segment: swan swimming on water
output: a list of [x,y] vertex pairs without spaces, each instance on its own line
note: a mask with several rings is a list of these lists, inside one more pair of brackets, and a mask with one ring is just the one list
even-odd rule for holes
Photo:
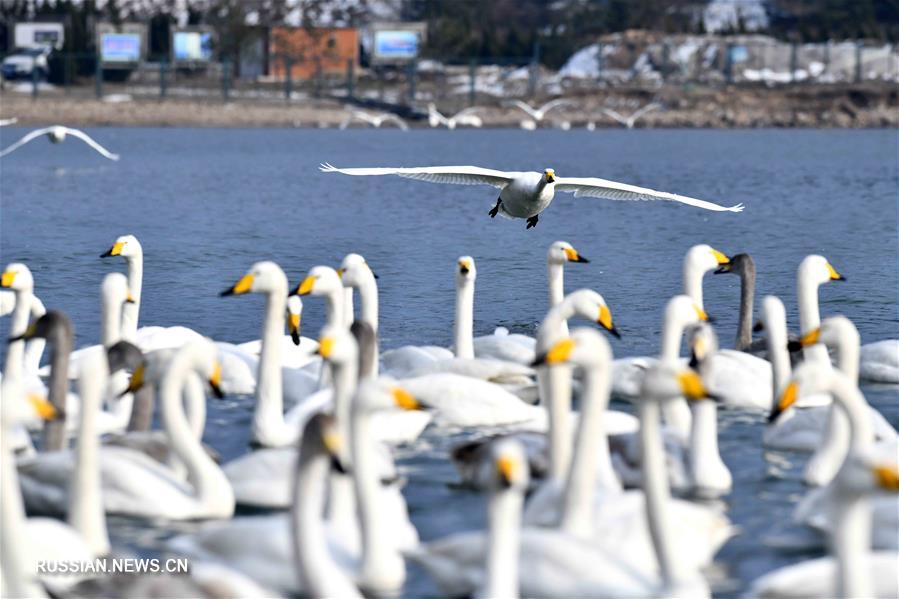
[[574,193],[575,197],[592,197],[613,200],[660,200],[676,202],[712,211],[742,212],[743,204],[727,207],[710,202],[689,197],[596,178],[562,178],[556,176],[554,169],[548,168],[541,172],[507,172],[473,166],[445,166],[402,168],[338,168],[326,163],[319,168],[323,172],[334,172],[354,176],[370,176],[393,175],[435,183],[467,185],[487,185],[500,189],[500,194],[493,209],[488,212],[491,217],[501,214],[508,217],[526,219],[528,229],[537,226],[539,216],[551,203],[556,191]]
[[80,139],[104,157],[110,160],[116,161],[120,158],[118,154],[111,153],[85,133],[83,131],[58,125],[48,127],[32,131],[10,146],[0,151],[0,159],[33,140],[45,135],[52,144],[60,144],[69,136]]

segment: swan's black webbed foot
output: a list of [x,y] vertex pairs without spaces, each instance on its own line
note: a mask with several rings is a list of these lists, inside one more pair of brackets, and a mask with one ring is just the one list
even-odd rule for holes
[[530,229],[531,228],[536,227],[537,224],[539,219],[539,214],[534,216],[527,219],[527,224],[526,229]]
[[499,209],[501,206],[501,199],[498,198],[496,204],[493,209],[492,209],[487,213],[489,214],[491,218],[495,218],[497,216]]

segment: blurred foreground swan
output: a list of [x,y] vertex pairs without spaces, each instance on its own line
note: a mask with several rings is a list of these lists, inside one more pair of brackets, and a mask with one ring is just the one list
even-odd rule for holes
[[68,135],[80,139],[104,157],[111,160],[115,161],[119,160],[119,155],[110,152],[81,130],[80,130],[57,125],[35,130],[27,134],[19,140],[8,147],[0,151],[0,159],[33,140],[45,135],[51,143],[56,144],[62,143]]
[[501,214],[508,217],[527,219],[527,228],[535,227],[542,212],[550,205],[556,191],[574,193],[575,197],[592,197],[613,200],[658,200],[671,201],[709,210],[718,211],[741,212],[743,208],[742,204],[726,207],[710,202],[689,197],[596,178],[561,178],[556,176],[554,169],[548,168],[541,172],[507,172],[473,166],[445,166],[402,168],[338,168],[326,163],[319,168],[323,172],[334,172],[354,176],[370,176],[393,175],[435,183],[470,185],[487,185],[500,189],[500,194],[493,209],[489,213],[491,217]]

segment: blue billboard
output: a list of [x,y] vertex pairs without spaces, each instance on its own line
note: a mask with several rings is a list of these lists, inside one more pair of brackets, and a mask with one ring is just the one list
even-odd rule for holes
[[419,52],[419,35],[417,31],[403,30],[381,30],[375,32],[374,43],[374,55],[379,59],[409,60],[417,57]]
[[101,59],[104,63],[132,63],[139,62],[141,58],[141,35],[137,33],[102,33],[100,47]]

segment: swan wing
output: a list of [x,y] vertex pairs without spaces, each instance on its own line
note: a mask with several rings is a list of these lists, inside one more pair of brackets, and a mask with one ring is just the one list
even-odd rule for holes
[[393,114],[386,114],[381,117],[382,122],[392,122],[396,124],[400,129],[405,131],[408,130],[408,126],[404,120],[398,116]]
[[22,138],[10,146],[0,152],[0,158],[11,153],[20,147],[39,137],[48,133],[54,128],[52,127],[45,127],[47,128],[38,129],[31,132],[22,137]]
[[528,114],[532,119],[539,120],[538,110],[536,110],[528,104],[519,100],[514,100],[510,102],[511,106],[517,107]]
[[631,115],[631,120],[635,121],[645,114],[661,107],[660,103],[651,103],[639,109]]
[[627,119],[618,112],[608,108],[602,108],[601,111],[606,115],[623,125],[627,125]]
[[546,103],[538,109],[538,112],[545,116],[552,109],[573,104],[571,100],[560,98]]
[[85,133],[77,129],[66,128],[66,132],[67,134],[80,139],[96,151],[106,158],[114,161],[118,161],[120,157],[119,154],[111,153]]
[[741,212],[744,208],[742,204],[726,207],[707,201],[680,195],[597,178],[558,178],[555,187],[556,191],[573,192],[576,197],[595,197],[604,199],[633,201],[640,200],[661,200],[672,201],[714,211]]
[[449,184],[470,185],[484,184],[499,188],[505,187],[518,173],[505,172],[473,166],[446,166],[401,168],[338,168],[326,163],[320,166],[321,172],[336,172],[347,175],[356,176],[369,176],[394,175],[428,182]]

